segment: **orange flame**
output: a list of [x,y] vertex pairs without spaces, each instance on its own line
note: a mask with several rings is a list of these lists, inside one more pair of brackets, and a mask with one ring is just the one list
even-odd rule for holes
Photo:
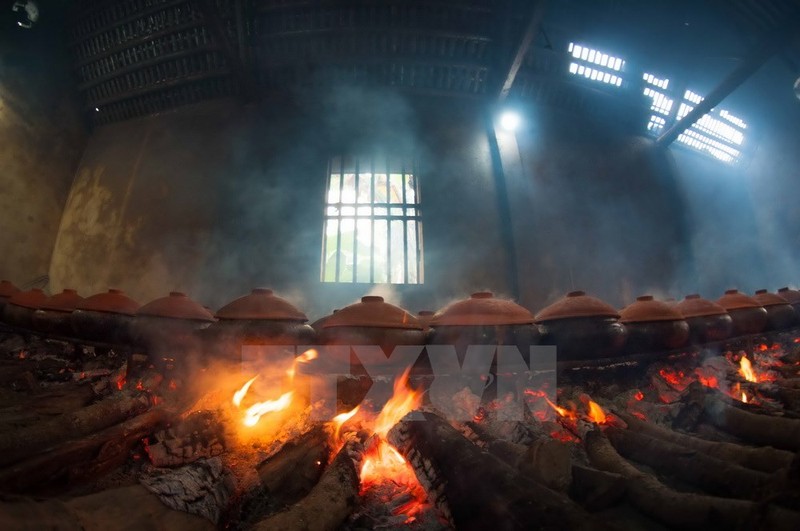
[[747,403],[748,401],[748,399],[746,393],[743,391],[742,390],[741,396],[741,400],[743,403]]
[[344,424],[354,416],[359,410],[360,406],[356,406],[355,408],[348,412],[343,413],[335,416],[332,420],[335,426],[334,437],[334,442],[339,440],[340,431]]
[[744,377],[747,381],[752,382],[757,382],[758,380],[752,366],[752,364],[746,356],[742,356],[740,361],[740,365],[739,374]]
[[275,400],[269,400],[262,402],[258,402],[246,410],[243,422],[245,426],[251,427],[255,426],[263,415],[267,413],[279,411],[286,409],[291,403],[293,392],[291,390]]
[[240,407],[242,401],[246,395],[250,387],[253,383],[258,377],[258,374],[244,384],[239,390],[234,393],[232,401],[236,407]]
[[568,410],[559,406],[551,401],[546,397],[545,398],[546,402],[557,412],[559,416],[572,419],[576,419],[577,415],[575,411]]
[[287,370],[287,374],[291,380],[293,379],[296,373],[297,363],[307,363],[317,358],[319,353],[314,349],[309,349],[302,354],[296,357],[293,362],[291,368]]
[[596,402],[590,400],[588,401],[589,413],[589,418],[597,424],[602,424],[606,423],[607,419],[606,413],[603,410]]
[[[425,491],[419,482],[411,466],[393,446],[387,442],[386,437],[391,428],[407,414],[420,406],[422,402],[422,393],[407,388],[409,368],[395,382],[392,396],[375,419],[373,429],[376,439],[376,444],[369,448],[364,456],[360,473],[361,488],[362,493],[374,486],[390,482],[403,489],[411,495],[411,500],[396,509],[393,514],[406,516],[406,524],[414,521],[417,513],[423,510],[428,504]],[[333,420],[356,414],[355,410],[337,417]]]

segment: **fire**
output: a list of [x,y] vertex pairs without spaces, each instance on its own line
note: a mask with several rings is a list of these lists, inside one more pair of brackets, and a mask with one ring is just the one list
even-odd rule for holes
[[679,390],[683,390],[687,385],[685,381],[685,373],[682,371],[671,371],[663,368],[659,370],[659,375],[668,383],[674,387]]
[[287,370],[287,374],[292,381],[296,373],[297,363],[307,363],[317,358],[319,353],[314,349],[309,349],[302,354],[296,357],[293,362],[291,368]]
[[742,356],[740,361],[740,365],[739,374],[744,377],[747,381],[752,382],[758,382],[758,378],[757,378],[750,361],[746,356]]
[[[396,515],[406,515],[406,524],[414,521],[417,514],[428,505],[424,489],[419,482],[411,466],[405,459],[386,439],[387,435],[391,428],[407,414],[420,406],[422,402],[422,393],[407,388],[409,370],[395,380],[393,395],[384,406],[372,424],[373,442],[364,455],[360,472],[361,489],[362,495],[367,491],[374,488],[384,488],[388,486],[393,490],[400,488],[406,494],[410,494],[410,501],[395,510]],[[357,412],[357,408],[349,412],[339,415],[333,419],[339,427]],[[336,435],[338,437],[339,428],[337,426]]]
[[635,400],[638,401],[642,401],[644,398],[644,394],[639,390],[638,389],[634,396]]
[[589,418],[597,424],[603,424],[607,422],[607,417],[603,409],[595,402],[590,399],[588,403],[589,411]]
[[348,412],[343,413],[335,416],[332,421],[335,426],[334,437],[334,441],[339,441],[339,437],[342,426],[354,416],[359,410],[360,406],[356,406],[355,408]]
[[743,391],[742,390],[741,396],[741,400],[743,403],[747,403],[748,401],[748,399],[746,393]]
[[568,410],[559,406],[551,401],[546,397],[545,398],[546,402],[557,412],[559,416],[571,419],[577,419],[577,413],[573,410]]
[[240,407],[241,403],[248,391],[250,387],[258,377],[257,375],[251,379],[244,384],[239,390],[234,393],[232,401],[236,407]]
[[293,392],[289,391],[277,399],[258,402],[246,410],[243,422],[245,426],[251,427],[255,426],[263,415],[267,413],[279,411],[286,409],[291,403]]

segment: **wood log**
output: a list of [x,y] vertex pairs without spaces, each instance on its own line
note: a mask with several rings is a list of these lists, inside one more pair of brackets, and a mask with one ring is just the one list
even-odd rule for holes
[[309,493],[318,482],[330,455],[329,436],[323,426],[319,425],[300,437],[285,444],[279,451],[257,466],[257,471],[265,490],[275,502],[281,505],[294,503]]
[[714,391],[708,393],[705,400],[705,418],[713,425],[741,439],[755,444],[789,450],[795,452],[800,451],[800,420],[754,414],[729,405],[719,392]]
[[97,396],[94,390],[90,385],[82,384],[69,384],[52,388],[40,393],[31,396],[12,393],[7,398],[15,404],[0,408],[0,432],[36,423],[50,417],[56,416],[74,411],[91,403]]
[[572,470],[572,486],[570,490],[570,497],[576,500],[589,511],[596,511],[605,509],[615,505],[624,498],[626,491],[626,485],[625,478],[620,475],[573,463]]
[[225,511],[236,488],[236,480],[218,457],[214,457],[192,463],[176,469],[166,469],[150,468],[149,473],[140,477],[140,482],[149,490],[158,496],[165,505],[173,509],[200,516],[216,524],[220,523],[220,517]]
[[690,449],[637,432],[609,426],[604,432],[617,452],[629,459],[649,466],[664,474],[677,477],[695,485],[712,494],[728,497],[751,499],[763,498],[767,493],[768,486],[776,484],[779,478],[718,459],[695,450]]
[[566,444],[552,439],[536,439],[528,445],[517,444],[493,437],[478,422],[466,422],[467,426],[484,442],[489,453],[497,457],[512,468],[518,470],[524,475],[535,481],[537,481],[554,490],[565,492],[569,489],[572,479],[572,467],[570,447]]
[[792,531],[800,528],[800,513],[771,505],[766,505],[746,500],[737,500],[692,493],[682,493],[669,488],[651,475],[641,471],[629,463],[617,453],[611,443],[599,429],[593,428],[584,433],[582,439],[591,463],[597,468],[623,476],[627,483],[627,496],[631,503],[644,513],[671,526],[684,529],[705,529],[709,528],[722,529],[768,529],[776,531]]
[[209,521],[198,516],[171,509],[162,503],[157,496],[140,485],[133,485],[100,492],[63,501],[54,499],[43,501],[35,501],[29,498],[16,498],[0,502],[0,529],[8,531],[34,531],[48,529],[63,531],[127,531],[137,529],[147,529],[155,531],[212,531],[217,528]]
[[134,418],[83,438],[57,445],[31,458],[0,470],[0,484],[6,490],[18,493],[55,493],[65,486],[69,486],[96,478],[123,464],[129,457],[132,450],[141,440],[167,422],[169,417],[163,410],[156,408]]
[[0,466],[6,465],[27,457],[32,456],[65,440],[83,437],[118,423],[149,408],[149,398],[143,393],[121,392],[84,408],[22,429],[0,433]]
[[654,423],[643,421],[626,413],[614,411],[614,414],[623,419],[630,430],[636,431],[664,441],[668,441],[686,448],[696,450],[725,461],[763,472],[774,472],[781,469],[788,469],[796,457],[793,453],[768,447],[762,447],[754,448],[726,442],[710,441],[664,428]]
[[424,421],[401,420],[389,433],[389,440],[411,463],[420,481],[433,501],[444,515],[460,530],[511,529],[529,529],[534,522],[538,529],[590,529],[602,527],[579,506],[567,497],[530,480],[488,452],[481,450],[437,415],[424,413]]
[[359,487],[359,478],[354,459],[360,460],[362,449],[356,443],[347,443],[338,453],[322,475],[318,483],[307,496],[286,510],[275,514],[259,522],[253,527],[253,531],[336,531],[352,512],[358,499]]
[[800,389],[795,389],[781,386],[774,383],[761,383],[754,386],[758,393],[766,397],[775,399],[781,402],[786,409],[796,414],[800,412]]

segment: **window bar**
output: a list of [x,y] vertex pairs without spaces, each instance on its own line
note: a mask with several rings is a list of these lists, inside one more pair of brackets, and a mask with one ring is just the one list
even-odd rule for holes
[[321,281],[324,282],[326,277],[327,267],[328,237],[327,235],[329,219],[328,210],[329,200],[328,198],[331,185],[331,179],[332,165],[329,159],[327,167],[327,185],[325,189],[325,197],[324,201],[325,205],[325,220],[323,234],[321,265],[321,269],[322,273],[321,277]]
[[391,212],[390,208],[391,202],[391,187],[390,183],[391,167],[389,158],[387,155],[386,162],[386,210],[387,218],[386,222],[387,238],[387,283],[392,283],[391,243],[391,221],[390,217]]
[[402,197],[402,201],[403,205],[402,210],[403,214],[402,221],[403,239],[404,243],[403,248],[403,259],[404,279],[404,283],[408,285],[408,261],[409,257],[408,248],[407,223],[408,218],[406,186],[408,177],[406,173],[406,159],[404,157],[401,164],[401,175]]
[[418,169],[416,159],[415,159],[412,165],[414,173],[414,184],[416,204],[415,206],[416,220],[416,249],[415,251],[417,263],[417,282],[422,284],[424,277],[422,255],[423,248],[421,222],[421,212],[420,208],[421,204],[421,195],[418,174],[419,176],[419,167]]
[[354,181],[355,191],[354,203],[355,201],[354,212],[353,245],[353,281],[354,283],[358,281],[357,269],[358,267],[358,222],[359,194],[360,190],[359,187],[360,157],[355,157],[355,177]]
[[342,197],[344,185],[344,156],[340,156],[339,175],[339,186],[338,209],[337,240],[336,266],[335,277],[337,282],[341,282],[340,272],[341,250],[342,215]]
[[376,227],[375,222],[375,190],[376,186],[375,167],[374,155],[370,156],[371,185],[370,190],[371,194],[370,203],[371,207],[370,210],[372,215],[370,216],[371,230],[370,257],[370,283],[374,283],[375,240],[375,231]]

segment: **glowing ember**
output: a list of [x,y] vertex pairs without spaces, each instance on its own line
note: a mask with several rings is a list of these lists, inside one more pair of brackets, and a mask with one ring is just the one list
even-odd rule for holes
[[703,386],[714,388],[718,388],[719,386],[718,380],[716,376],[711,375],[707,376],[697,372],[698,379]]
[[635,393],[634,397],[637,401],[641,401],[644,399],[644,395],[640,390]]
[[687,385],[685,381],[685,373],[682,371],[671,371],[663,368],[659,370],[659,375],[668,383],[674,387],[679,390],[683,390]]
[[258,377],[257,375],[251,379],[244,384],[239,390],[234,393],[232,401],[236,407],[240,407],[242,401],[246,395],[250,387],[253,383]]
[[243,422],[245,426],[251,427],[255,426],[264,414],[283,410],[289,406],[292,400],[293,392],[289,391],[276,400],[270,400],[262,402],[258,402],[246,410]]

